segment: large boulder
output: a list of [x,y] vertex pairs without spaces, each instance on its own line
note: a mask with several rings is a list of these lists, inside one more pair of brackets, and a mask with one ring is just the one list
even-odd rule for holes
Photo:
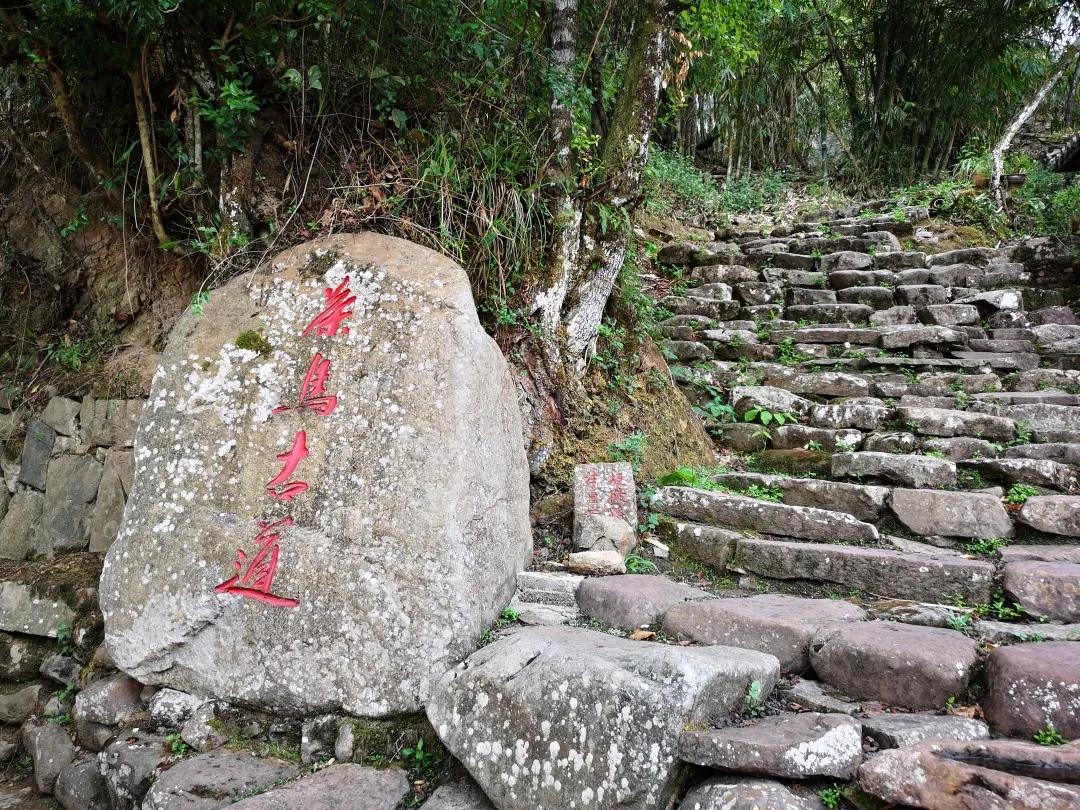
[[521,630],[488,645],[442,678],[427,705],[427,715],[440,738],[500,810],[541,807],[550,810],[576,807],[638,809],[665,807],[678,785],[683,766],[678,761],[677,738],[688,724],[702,725],[742,709],[750,684],[759,680],[763,696],[770,692],[779,673],[778,659],[761,653],[720,646],[689,648],[629,640],[579,628],[547,627]]
[[371,233],[322,238],[287,251],[260,270],[233,280],[180,320],[164,352],[136,438],[136,473],[121,529],[106,558],[101,595],[108,649],[119,667],[142,681],[295,715],[334,711],[379,716],[419,710],[432,682],[469,654],[514,591],[514,578],[529,554],[528,473],[515,391],[505,360],[479,323],[464,270],[445,257],[404,241]]

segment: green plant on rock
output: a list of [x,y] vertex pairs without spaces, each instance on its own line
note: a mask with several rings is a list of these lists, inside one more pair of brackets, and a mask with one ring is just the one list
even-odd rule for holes
[[180,732],[172,732],[165,736],[166,743],[173,756],[181,757],[185,755],[189,752],[190,748],[187,743],[183,741]]
[[1034,486],[1018,483],[1012,485],[1004,497],[1005,502],[1009,504],[1022,505],[1031,497],[1038,495],[1039,490]]
[[747,410],[743,415],[743,421],[749,423],[758,422],[766,427],[774,423],[778,426],[782,426],[788,423],[797,423],[799,418],[790,412],[778,411],[772,411],[759,406]]
[[627,571],[632,574],[640,574],[657,573],[659,569],[653,562],[639,555],[632,554],[625,557],[625,563]]
[[520,613],[516,610],[510,607],[506,607],[501,611],[500,618],[503,622],[510,623],[514,623],[520,620]]
[[763,683],[759,680],[753,680],[749,686],[744,700],[745,714],[751,717],[760,717],[764,715]]
[[1007,546],[1009,541],[1005,538],[984,538],[980,539],[975,539],[964,544],[965,551],[969,554],[981,556],[994,557],[999,556],[1001,548]]
[[783,502],[783,493],[779,488],[772,486],[766,486],[755,484],[751,484],[741,493],[747,496],[761,500],[773,502]]
[[850,453],[855,451],[856,447],[855,443],[849,440],[837,440],[835,443],[835,450],[842,453]]
[[839,785],[833,785],[833,786],[821,789],[817,794],[822,803],[830,810],[836,810],[840,805],[843,793],[843,788]]
[[967,613],[958,613],[949,616],[947,623],[950,628],[956,631],[965,633],[972,629],[972,622],[971,615]]
[[608,449],[614,461],[629,461],[635,472],[639,469],[647,443],[647,435],[640,431],[632,434],[617,442],[609,444]]
[[1033,434],[1031,422],[1027,420],[1018,420],[1015,424],[1015,431],[1016,435],[1014,440],[1009,444],[1012,446],[1017,446],[1031,443]]
[[810,359],[808,355],[804,354],[796,349],[794,338],[788,337],[781,341],[778,345],[778,354],[777,361],[784,365],[795,365],[800,364]]
[[1045,746],[1059,746],[1064,745],[1068,742],[1056,729],[1052,723],[1048,723],[1046,727],[1033,735],[1034,741],[1040,745]]

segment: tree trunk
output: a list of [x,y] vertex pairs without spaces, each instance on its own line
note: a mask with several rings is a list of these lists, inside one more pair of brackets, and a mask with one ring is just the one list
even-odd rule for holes
[[61,67],[51,59],[47,59],[46,65],[50,86],[53,93],[54,105],[59,115],[71,150],[84,163],[96,184],[107,188],[108,168],[86,142],[78,115],[75,110],[65,76]]
[[146,174],[152,228],[159,244],[163,246],[172,241],[164,228],[161,216],[158,183],[154,150],[151,119],[146,103],[142,63],[141,59],[130,73],[136,116],[144,167]]
[[990,187],[995,196],[999,209],[1005,209],[1005,190],[1003,182],[1003,169],[1004,157],[1013,139],[1027,120],[1035,113],[1046,97],[1065,73],[1074,56],[1080,53],[1080,36],[1063,52],[1056,69],[1028,103],[1020,111],[1009,125],[991,153],[993,165],[991,183]]
[[549,346],[557,346],[557,360],[579,376],[583,372],[617,274],[622,265],[629,241],[631,217],[638,202],[641,175],[658,106],[674,18],[674,5],[668,0],[646,0],[642,3],[629,51],[630,56],[608,125],[591,188],[582,194],[574,191],[570,135],[573,123],[565,92],[560,92],[561,77],[568,76],[577,38],[576,0],[556,0],[551,27],[553,74],[552,122],[549,209],[554,223],[545,280],[531,299]]

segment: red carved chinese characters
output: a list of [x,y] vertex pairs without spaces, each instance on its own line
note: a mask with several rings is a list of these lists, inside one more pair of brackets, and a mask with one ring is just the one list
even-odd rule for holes
[[306,444],[306,430],[301,430],[295,435],[291,449],[285,453],[277,455],[277,459],[283,462],[283,466],[280,472],[267,483],[266,490],[269,497],[284,501],[290,501],[298,495],[304,492],[309,488],[308,484],[302,481],[289,482],[288,480],[298,465],[309,454]]
[[301,337],[308,335],[313,329],[317,335],[326,336],[335,336],[340,328],[343,335],[348,333],[348,327],[340,327],[341,321],[353,314],[351,306],[356,300],[356,296],[352,294],[349,285],[349,278],[347,275],[337,287],[324,289],[327,305],[308,325],[302,333]]
[[278,560],[280,535],[277,529],[282,526],[291,526],[294,521],[290,516],[272,523],[259,521],[260,531],[254,540],[258,548],[249,561],[247,553],[242,549],[238,549],[234,567],[237,574],[214,588],[216,592],[248,597],[276,607],[294,607],[300,604],[298,600],[274,595],[271,590]]
[[[297,607],[299,600],[275,595],[271,591],[279,556],[280,527],[293,526],[292,516],[273,522],[259,521],[260,532],[254,540],[258,547],[251,559],[243,549],[238,549],[234,565],[237,575],[215,587],[215,591],[254,599],[275,607]],[[329,359],[317,351],[310,363],[301,385],[297,404],[273,408],[272,415],[293,410],[308,410],[319,416],[327,416],[335,410],[338,398],[324,390],[332,367]],[[302,338],[314,331],[316,335],[327,337],[348,333],[349,329],[341,323],[353,314],[352,306],[357,299],[349,287],[349,276],[334,288],[324,288],[326,304],[301,333]],[[309,455],[306,430],[302,429],[295,434],[291,448],[277,456],[283,467],[266,485],[267,497],[289,503],[309,489],[308,482],[291,479],[301,461]]]
[[325,394],[325,386],[330,370],[331,363],[329,359],[323,357],[322,353],[316,353],[312,360],[306,373],[300,390],[299,403],[294,406],[280,406],[273,409],[273,414],[295,409],[309,409],[321,416],[326,416],[335,409],[338,397]]

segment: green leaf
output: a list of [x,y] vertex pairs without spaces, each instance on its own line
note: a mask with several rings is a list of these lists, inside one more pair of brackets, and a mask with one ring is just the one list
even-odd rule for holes
[[407,115],[401,109],[394,108],[391,112],[391,118],[396,127],[400,130],[405,128],[407,121]]
[[763,410],[760,416],[760,420],[763,425],[769,425],[773,420],[774,414],[768,411]]

